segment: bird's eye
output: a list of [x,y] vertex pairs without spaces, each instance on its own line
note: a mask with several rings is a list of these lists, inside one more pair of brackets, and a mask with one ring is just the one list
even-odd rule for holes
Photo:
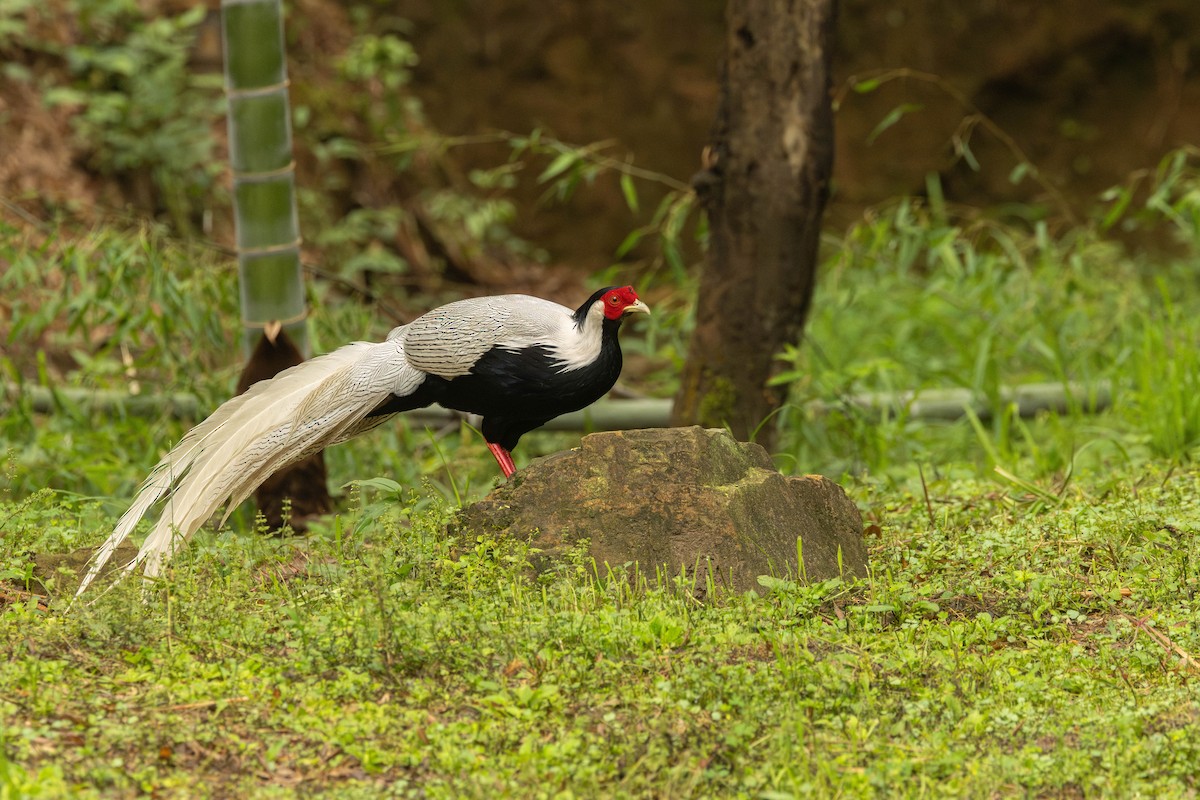
[[619,298],[615,295],[611,295],[610,297],[609,295],[609,303],[614,305],[618,303],[619,302]]

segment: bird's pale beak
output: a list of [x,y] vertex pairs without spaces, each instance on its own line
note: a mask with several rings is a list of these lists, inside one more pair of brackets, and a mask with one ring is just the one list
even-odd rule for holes
[[640,313],[651,314],[650,307],[640,300],[637,300],[626,308],[624,312],[626,314],[637,312]]

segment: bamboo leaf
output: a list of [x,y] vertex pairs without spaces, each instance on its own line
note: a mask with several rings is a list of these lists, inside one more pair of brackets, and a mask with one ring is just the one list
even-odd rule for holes
[[401,494],[404,488],[401,484],[391,479],[383,477],[378,477],[374,478],[358,480],[352,481],[344,485],[343,488],[355,486],[375,489],[386,493],[395,494]]
[[885,131],[899,122],[906,115],[924,108],[920,104],[906,103],[892,109],[875,127],[871,132],[867,138],[867,143],[871,144]]
[[957,151],[974,172],[979,172],[981,168],[979,163],[973,153],[967,140],[962,138],[956,138],[954,143]]
[[538,182],[543,183],[555,178],[574,166],[579,161],[579,156],[574,152],[569,152],[562,153],[554,159],[546,169],[539,175]]
[[617,259],[621,259],[631,251],[639,242],[643,237],[645,233],[645,228],[640,228],[632,231],[627,235],[616,250],[614,256]]
[[882,79],[878,78],[871,78],[853,83],[853,89],[856,93],[865,94],[875,91],[882,83]]
[[626,204],[630,211],[636,214],[639,210],[639,201],[637,191],[632,177],[628,174],[622,174],[620,178],[620,185]]
[[1037,172],[1033,169],[1033,165],[1028,162],[1019,162],[1010,173],[1009,178],[1010,183],[1014,185],[1018,184],[1029,174]]
[[1119,189],[1115,188],[1102,195],[1100,199],[1111,201],[1112,205],[1104,215],[1101,225],[1104,230],[1108,230],[1123,217],[1132,200],[1132,192],[1126,189]]

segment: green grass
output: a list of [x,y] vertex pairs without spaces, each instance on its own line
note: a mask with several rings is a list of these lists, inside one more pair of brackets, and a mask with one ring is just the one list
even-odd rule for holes
[[[872,475],[880,479],[912,481],[916,465],[970,464],[980,474],[999,464],[1041,479],[1077,468],[1151,459],[1189,459],[1200,444],[1200,361],[1195,344],[1200,338],[1200,285],[1194,278],[1200,239],[1189,231],[1200,217],[1200,195],[1194,175],[1176,187],[1170,215],[1147,211],[1126,221],[1131,231],[1156,221],[1159,241],[1181,231],[1178,249],[1130,254],[1101,226],[1082,227],[1054,237],[1043,223],[1027,229],[977,217],[949,221],[933,206],[904,200],[857,224],[842,237],[826,239],[827,257],[804,344],[783,354],[785,366],[777,380],[790,386],[794,403],[786,413],[779,463],[834,475]],[[881,418],[838,403],[841,398],[864,392],[917,392],[954,387],[969,390],[987,404],[992,416],[982,427],[966,418],[952,425],[912,419],[902,402]],[[1091,415],[1074,406],[1063,417],[1017,420],[1002,398],[1004,387],[1041,382],[1112,388],[1113,406],[1105,414]],[[811,400],[834,406],[833,413],[814,414]]]
[[[683,592],[599,578],[582,563],[531,580],[522,543],[445,538],[445,505],[412,514],[404,505],[351,511],[303,542],[210,536],[175,564],[168,587],[143,606],[132,582],[73,614],[43,613],[19,602],[0,614],[0,643],[13,656],[0,665],[6,784],[37,796],[331,796],[532,797],[571,796],[776,797],[803,796],[1193,796],[1200,771],[1200,667],[1179,653],[1199,653],[1200,470],[1149,471],[1100,496],[1078,488],[1060,509],[1038,511],[971,481],[934,481],[929,497],[860,490],[871,527],[872,578],[859,584],[770,582],[761,593],[698,606]],[[91,512],[51,495],[0,510],[9,532],[33,547],[62,520]]]
[[[443,526],[456,503],[486,493],[495,476],[479,437],[460,427],[436,435],[397,424],[329,453],[333,484],[363,479],[345,494],[340,512],[303,538],[260,539],[243,516],[226,533],[202,533],[144,605],[133,581],[72,612],[23,592],[34,557],[99,542],[158,453],[181,435],[185,421],[98,415],[66,402],[49,417],[12,402],[0,420],[0,579],[0,749],[0,797],[296,797],[1085,797],[1193,797],[1200,792],[1200,469],[1193,461],[1200,438],[1200,284],[1194,282],[1200,197],[1169,163],[1142,210],[1062,235],[983,220],[950,220],[943,209],[901,202],[827,243],[829,256],[805,348],[784,355],[793,399],[778,460],[785,469],[838,476],[864,513],[872,571],[868,580],[807,585],[766,579],[758,592],[699,604],[677,586],[654,587],[593,567],[580,555],[537,577],[524,542],[447,537]],[[207,254],[148,231],[51,232],[36,244],[0,236],[9,319],[4,364],[8,378],[111,388],[141,380],[146,391],[190,390],[214,406],[235,380],[231,273]],[[880,419],[846,408],[818,415],[807,404],[863,391],[967,387],[989,402],[991,417],[930,424],[898,408]],[[1002,387],[1029,380],[1111,385],[1110,410],[1019,418],[1000,400]],[[319,348],[384,334],[389,323],[356,303],[315,296],[314,339]],[[1180,231],[1178,247],[1152,256],[1128,256],[1105,231],[1122,220]],[[660,390],[683,333],[660,326],[641,350]],[[523,458],[571,445],[572,436],[537,434],[522,443]],[[57,376],[55,354],[74,353],[75,368]]]

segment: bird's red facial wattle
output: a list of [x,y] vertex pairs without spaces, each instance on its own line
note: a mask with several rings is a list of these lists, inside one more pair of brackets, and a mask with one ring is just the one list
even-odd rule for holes
[[631,285],[613,289],[605,294],[601,298],[604,308],[605,318],[612,320],[619,319],[629,313],[650,313],[649,307],[639,299]]

